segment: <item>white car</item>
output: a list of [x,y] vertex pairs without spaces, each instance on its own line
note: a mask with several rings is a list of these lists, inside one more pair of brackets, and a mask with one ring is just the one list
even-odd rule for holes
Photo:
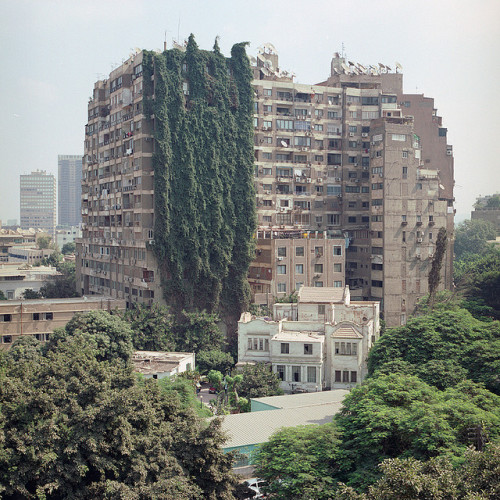
[[266,485],[266,481],[262,479],[253,478],[246,481],[246,484],[250,490],[251,490],[256,493],[255,494],[252,498],[263,498],[264,494],[261,490],[262,486]]

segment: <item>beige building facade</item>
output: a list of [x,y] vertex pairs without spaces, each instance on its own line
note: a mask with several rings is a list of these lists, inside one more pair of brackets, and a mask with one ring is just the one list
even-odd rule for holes
[[281,385],[284,391],[291,392],[302,391],[315,392],[327,389],[349,389],[362,382],[368,371],[366,360],[370,349],[379,336],[380,329],[379,316],[379,302],[351,302],[349,288],[329,288],[303,287],[299,290],[297,303],[279,304],[274,305],[273,319],[253,317],[250,313],[244,313],[238,324],[238,363],[241,365],[254,362],[268,363],[281,380]]
[[0,301],[0,349],[4,350],[9,349],[13,342],[20,336],[29,335],[40,341],[46,341],[55,328],[65,326],[73,317],[77,313],[83,313],[96,310],[104,310],[109,312],[126,309],[124,300],[118,300],[102,296],[104,297],[86,297],[62,299],[45,299],[20,301],[16,300]]

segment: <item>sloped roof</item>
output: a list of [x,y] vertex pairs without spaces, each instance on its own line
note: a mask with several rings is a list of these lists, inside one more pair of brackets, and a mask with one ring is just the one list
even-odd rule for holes
[[343,302],[344,296],[344,288],[332,287],[308,287],[302,286],[298,293],[298,297],[299,303],[326,303]]
[[348,325],[345,325],[341,326],[332,333],[331,337],[334,338],[346,338],[361,339],[364,337],[352,326]]

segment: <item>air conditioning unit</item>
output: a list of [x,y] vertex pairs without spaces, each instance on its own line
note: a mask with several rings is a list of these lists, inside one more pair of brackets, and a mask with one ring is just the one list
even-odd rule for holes
[[339,177],[335,177],[335,181],[340,182],[341,180],[341,178]]
[[307,183],[311,183],[311,178],[307,178]]
[[416,239],[417,243],[422,243],[423,242],[423,238],[418,238]]
[[358,163],[356,162],[352,164],[354,165],[353,166],[357,167],[358,165]]
[[278,257],[277,259],[278,261],[282,261],[283,259],[283,257]]
[[446,154],[449,156],[452,156],[453,152],[451,150],[447,150]]
[[429,257],[430,259],[434,258],[434,253],[429,253]]
[[322,183],[323,181],[323,179],[322,178],[318,178],[317,181],[318,183]]
[[416,256],[415,254],[415,258],[418,260],[421,260],[421,255],[417,254]]
[[364,138],[366,138],[370,135],[367,133],[363,133],[360,135]]
[[349,137],[354,137],[355,133],[354,135],[354,132],[350,132],[349,135]]

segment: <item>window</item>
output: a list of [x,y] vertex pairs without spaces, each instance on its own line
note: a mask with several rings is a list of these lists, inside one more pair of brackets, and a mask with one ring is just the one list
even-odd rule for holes
[[356,383],[357,381],[357,372],[355,371],[351,371],[351,383]]
[[40,313],[33,313],[33,320],[36,321],[40,320]]
[[323,264],[315,264],[314,267],[314,272],[317,273],[323,273]]
[[408,151],[403,151],[402,154],[402,158],[408,158]]
[[335,372],[335,382],[341,382],[341,371],[337,370]]
[[416,183],[416,189],[418,190],[422,190],[422,183]]
[[296,282],[295,286],[295,290],[298,290],[296,291],[301,290],[299,289],[303,286],[303,282]]
[[270,168],[263,168],[263,175],[272,175],[272,169]]
[[334,263],[334,264],[333,268],[334,272],[342,272],[342,264],[340,263]]
[[323,247],[315,247],[314,250],[315,256],[318,257],[322,257],[323,255]]
[[392,134],[392,140],[395,141],[406,141],[406,135],[404,134]]
[[263,152],[263,159],[267,159],[270,160],[272,159],[272,153],[268,152]]
[[285,379],[285,366],[283,365],[277,365],[277,372],[278,378],[282,381],[286,380]]
[[272,94],[272,89],[263,89],[263,95],[266,96],[271,96]]
[[324,317],[325,313],[325,304],[318,304],[318,315],[323,315]]
[[323,281],[316,281],[314,284],[315,287],[323,287]]
[[354,133],[358,132],[357,131],[357,126],[354,125],[350,125],[349,128],[349,132]]
[[334,287],[336,287],[337,289],[337,287],[341,288],[342,286],[342,281],[334,281]]
[[405,179],[407,178],[408,171],[408,167],[402,167],[402,178]]
[[308,366],[307,369],[307,382],[310,383],[316,383],[317,379],[316,378],[316,371],[317,373],[316,367],[312,366]]
[[356,216],[349,216],[348,219],[348,223],[356,223],[357,219]]
[[45,314],[45,319],[48,320],[53,320],[53,314],[52,312],[48,312],[46,313]]
[[313,353],[313,344],[307,343],[305,344],[304,345],[304,355],[312,355]]
[[342,382],[344,383],[348,383],[349,381],[349,371],[343,371],[342,374]]
[[340,355],[357,356],[357,345],[356,343],[344,342],[335,342],[335,355]]
[[381,199],[373,199],[372,202],[372,206],[382,206],[383,204],[383,200]]
[[280,293],[288,291],[286,289],[286,283],[278,283],[278,292]]
[[289,354],[289,343],[281,343],[281,354]]
[[6,335],[2,336],[2,343],[12,343],[12,336],[10,335]]
[[3,322],[11,322],[12,320],[12,315],[10,314],[4,314],[0,316],[1,317]]
[[303,274],[304,270],[304,268],[303,264],[296,264],[295,269],[295,273],[298,274]]
[[342,247],[340,246],[334,246],[333,249],[333,255],[342,255]]
[[286,265],[278,265],[277,268],[277,274],[286,274]]
[[299,366],[292,366],[292,381],[295,382],[300,382],[301,380],[301,367]]
[[372,280],[371,282],[371,286],[374,287],[383,287],[383,281],[377,280]]
[[[278,247],[278,256],[286,257],[286,247]],[[282,199],[281,201],[283,201]],[[282,204],[281,206],[283,206]],[[286,204],[285,206],[287,206]]]
[[295,255],[298,256],[304,256],[304,247],[296,247],[295,251]]

